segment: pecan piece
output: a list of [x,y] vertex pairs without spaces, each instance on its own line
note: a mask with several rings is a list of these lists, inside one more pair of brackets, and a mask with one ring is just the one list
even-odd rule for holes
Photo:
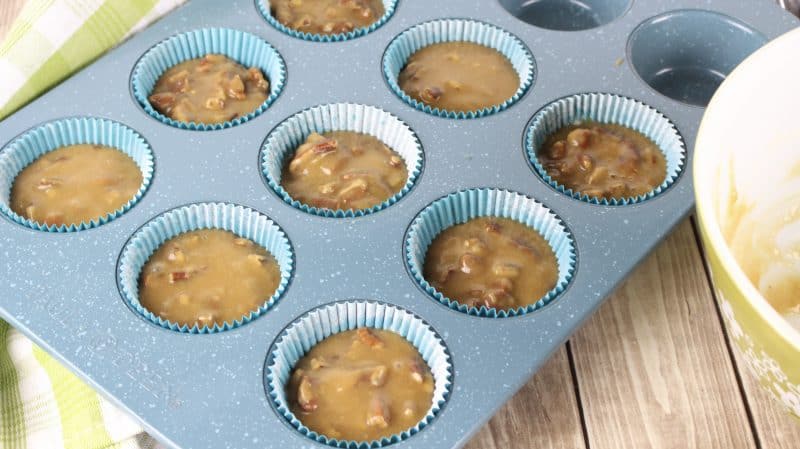
[[370,329],[366,328],[359,328],[357,331],[357,336],[360,342],[370,347],[375,348],[382,348],[384,344]]
[[312,387],[311,381],[308,376],[302,376],[302,377],[298,386],[297,395],[297,401],[302,410],[309,412],[316,410],[318,406],[317,399]]
[[499,223],[495,221],[490,221],[486,224],[485,229],[486,233],[500,233],[502,228],[501,227]]
[[37,190],[49,190],[59,185],[61,181],[56,178],[41,178],[39,182],[36,187]]
[[226,59],[226,55],[218,54],[211,53],[206,55],[205,55],[204,59],[210,63],[217,62],[222,62]]
[[162,112],[169,112],[176,101],[176,97],[174,93],[166,92],[152,94],[148,99],[152,106],[156,109]]
[[326,358],[320,357],[315,357],[311,359],[310,364],[312,370],[319,370],[319,369],[328,367],[329,365],[325,359]]
[[372,370],[370,374],[370,384],[376,387],[381,387],[385,383],[388,373],[388,368],[384,365],[380,365]]
[[566,146],[564,141],[557,141],[552,145],[548,151],[548,156],[553,159],[561,159],[565,157],[567,151]]
[[501,308],[510,306],[513,302],[513,297],[507,292],[501,289],[494,289],[484,293],[483,298],[485,303],[487,307],[494,308]]
[[190,273],[186,271],[177,271],[175,272],[171,272],[169,275],[169,284],[173,284],[179,281],[184,281],[189,279],[190,275]]
[[581,171],[588,172],[592,171],[594,167],[594,162],[593,158],[589,155],[584,153],[577,156],[578,166]]
[[185,262],[185,255],[183,251],[177,246],[173,246],[167,256],[167,259],[172,262],[181,263]]
[[245,89],[244,83],[239,75],[237,74],[229,81],[227,96],[233,99],[242,100],[246,98]]
[[420,94],[420,98],[426,103],[434,103],[438,101],[442,96],[444,92],[441,88],[437,87],[429,87],[422,90]]
[[266,261],[267,260],[265,256],[258,254],[253,254],[248,254],[247,256],[247,260],[252,264],[256,266],[262,266]]
[[327,139],[320,143],[316,144],[313,148],[313,152],[317,154],[323,154],[331,152],[336,151],[338,147],[337,141],[332,139]]
[[362,178],[359,178],[354,180],[348,184],[339,192],[338,196],[341,200],[348,201],[355,200],[362,197],[367,192],[368,186],[367,181]]
[[508,263],[495,263],[492,268],[494,274],[501,277],[508,278],[516,278],[520,273],[520,268],[516,265]]
[[248,239],[239,237],[239,238],[234,239],[234,244],[238,246],[247,247],[251,246],[254,243]]
[[475,237],[467,239],[463,242],[463,245],[468,252],[469,253],[478,256],[486,255],[487,247],[483,241]]
[[412,359],[408,365],[410,371],[410,375],[413,381],[417,383],[423,383],[425,375],[425,371],[420,360],[416,359]]
[[600,166],[595,168],[587,178],[587,183],[591,184],[595,184],[604,181],[608,176],[608,168],[604,166]]
[[211,110],[220,110],[224,108],[225,102],[224,98],[216,97],[211,97],[205,100],[205,108]]
[[567,136],[567,142],[572,146],[582,148],[586,148],[590,142],[592,131],[582,128],[578,128],[570,132]]
[[409,418],[413,417],[416,413],[416,409],[417,409],[416,405],[413,401],[409,400],[407,400],[403,402],[403,412],[402,412],[405,417]]
[[372,427],[387,428],[390,421],[390,411],[387,403],[381,396],[376,395],[370,400],[369,413],[367,419],[367,426]]
[[466,253],[461,256],[459,260],[460,271],[466,274],[469,274],[477,270],[481,261],[480,257],[470,253]]
[[250,80],[256,83],[256,87],[260,89],[264,92],[268,91],[269,83],[265,78],[261,70],[256,67],[250,67],[248,70],[248,76]]

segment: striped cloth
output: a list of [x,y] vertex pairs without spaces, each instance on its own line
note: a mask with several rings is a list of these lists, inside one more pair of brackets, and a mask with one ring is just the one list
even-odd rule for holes
[[[160,446],[131,419],[109,403],[20,333],[0,320],[0,449],[154,449]],[[0,120],[22,106],[185,0],[28,0],[0,46]]]
[[0,46],[0,121],[7,116],[126,38],[144,27],[185,0],[29,0]]

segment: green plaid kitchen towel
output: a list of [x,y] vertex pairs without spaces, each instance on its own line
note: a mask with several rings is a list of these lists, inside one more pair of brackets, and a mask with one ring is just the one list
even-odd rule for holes
[[[15,329],[0,320],[0,449],[93,449],[108,448],[131,449],[152,449],[158,447],[157,443],[143,432],[141,427],[125,414],[114,407]],[[186,0],[28,0],[0,46],[0,120],[36,97],[126,38]]]
[[129,36],[139,30],[186,0],[29,0],[0,46],[0,121],[4,118]]

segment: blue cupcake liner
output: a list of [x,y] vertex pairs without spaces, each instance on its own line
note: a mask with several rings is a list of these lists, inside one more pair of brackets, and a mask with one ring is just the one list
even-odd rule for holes
[[[536,70],[533,56],[525,44],[516,36],[496,26],[479,21],[463,19],[442,19],[419,24],[408,29],[397,36],[388,46],[383,57],[383,69],[384,75],[392,91],[405,102],[419,110],[444,118],[463,119],[479,118],[505,110],[522,97],[533,84]],[[464,41],[478,44],[495,49],[507,57],[518,74],[520,81],[520,86],[512,97],[501,104],[472,111],[451,111],[432,107],[411,97],[401,89],[398,83],[398,77],[410,56],[424,47],[438,43]]]
[[280,22],[272,15],[269,0],[255,0],[258,9],[267,22],[282,32],[290,36],[301,39],[314,42],[338,42],[352,39],[363,36],[375,30],[387,22],[395,12],[397,4],[397,0],[382,0],[385,12],[377,21],[366,27],[361,27],[347,33],[329,34],[317,34],[304,32],[288,27]]
[[[276,304],[286,289],[291,279],[294,267],[294,253],[288,238],[279,226],[263,214],[247,207],[226,203],[198,203],[180,207],[164,213],[151,220],[137,231],[126,244],[121,253],[117,271],[119,288],[126,303],[135,311],[149,321],[166,329],[184,333],[199,334],[215,333],[237,328],[259,317]],[[251,240],[264,248],[277,260],[281,274],[281,280],[275,292],[257,309],[237,320],[226,322],[222,325],[215,323],[213,327],[193,325],[181,325],[159,317],[142,306],[139,300],[139,279],[142,268],[156,250],[167,240],[181,234],[200,229],[216,229],[227,230],[241,237]]]
[[[525,146],[529,161],[541,178],[556,190],[574,198],[593,204],[608,205],[625,205],[637,203],[654,197],[666,190],[681,174],[686,158],[686,150],[684,142],[673,123],[664,115],[655,109],[637,100],[615,94],[601,93],[584,93],[564,97],[549,104],[534,115],[526,132],[525,139]],[[539,161],[536,153],[550,135],[562,128],[583,120],[591,120],[602,123],[622,125],[639,132],[654,142],[665,156],[667,174],[663,183],[646,194],[635,197],[617,198],[611,199],[591,197],[563,186],[550,176]]]
[[[442,339],[430,325],[412,313],[397,306],[373,301],[343,301],[321,306],[307,313],[288,326],[273,343],[265,367],[264,379],[267,392],[277,412],[285,418],[291,426],[307,437],[320,443],[339,448],[362,449],[381,447],[404,440],[416,434],[432,422],[447,400],[451,391],[453,370],[449,352]],[[380,440],[366,441],[339,440],[319,434],[305,426],[300,419],[291,412],[286,395],[285,387],[297,362],[314,346],[331,335],[363,327],[393,331],[413,344],[430,368],[434,379],[434,391],[431,407],[425,417],[416,425],[402,432]]]
[[[410,272],[421,288],[434,298],[451,309],[475,316],[501,318],[523,315],[544,307],[564,291],[574,275],[576,263],[576,254],[573,237],[560,218],[546,207],[533,199],[519,193],[507,190],[482,188],[465,190],[450,194],[433,202],[420,212],[409,227],[405,240],[405,259]],[[534,304],[513,309],[500,309],[469,306],[447,297],[437,290],[424,278],[423,269],[428,248],[436,237],[447,228],[464,223],[472,219],[487,216],[513,219],[534,229],[548,242],[556,257],[559,276],[555,287]]]
[[[277,98],[285,85],[286,75],[285,63],[279,53],[269,44],[257,36],[237,30],[221,28],[207,28],[181,33],[170,37],[160,42],[145,53],[134,67],[131,80],[133,96],[149,115],[164,123],[181,129],[196,130],[213,130],[224,129],[244,123],[254,118],[266,110]],[[211,53],[222,54],[247,67],[257,67],[262,70],[270,85],[270,93],[267,99],[254,111],[230,121],[214,124],[177,121],[158,112],[149,102],[148,98],[159,78],[170,68],[184,61],[199,58]]]
[[[394,115],[375,107],[358,104],[338,103],[318,106],[299,112],[279,124],[267,137],[262,148],[262,172],[269,186],[287,203],[304,212],[327,217],[359,217],[385,209],[398,201],[413,188],[422,169],[423,155],[421,144],[413,130],[405,123]],[[352,131],[372,135],[380,140],[403,158],[408,172],[408,180],[400,191],[382,203],[367,209],[335,210],[310,206],[293,199],[281,185],[282,169],[298,148],[312,132],[323,133],[329,131]]]
[[[73,232],[93,228],[109,222],[125,213],[143,196],[150,184],[154,170],[154,157],[150,146],[140,134],[123,124],[106,119],[89,117],[74,117],[57,120],[43,124],[29,130],[8,144],[0,153],[0,211],[13,221],[24,226],[40,231],[57,232]],[[39,223],[15,213],[10,207],[10,196],[14,181],[21,171],[41,156],[62,147],[77,144],[90,144],[103,145],[115,148],[132,158],[141,171],[143,180],[141,185],[133,197],[121,207],[98,218],[85,222],[59,225]]]

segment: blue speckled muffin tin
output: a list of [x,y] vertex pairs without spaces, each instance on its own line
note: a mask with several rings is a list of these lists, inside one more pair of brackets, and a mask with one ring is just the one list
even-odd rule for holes
[[[438,336],[447,350],[449,393],[435,416],[405,435],[376,444],[402,448],[454,448],[462,446],[602,302],[620,281],[693,207],[690,156],[704,105],[722,77],[755,48],[799,24],[770,0],[741,1],[710,0],[699,5],[691,0],[586,0],[580,12],[571,1],[463,0],[400,0],[384,24],[335,43],[280,31],[262,16],[259,0],[193,0],[0,123],[0,159],[12,149],[16,138],[41,125],[68,117],[101,117],[130,128],[148,143],[154,156],[154,176],[138,202],[111,220],[76,232],[52,232],[31,227],[0,214],[0,315],[145,425],[146,429],[170,448],[229,448],[371,446],[309,438],[279,412],[269,392],[270,352],[284,332],[322,306],[351,300],[406,310]],[[210,334],[172,331],[140,315],[125,299],[119,285],[119,262],[125,246],[140,228],[170,210],[197,203],[239,205],[259,213],[285,233],[291,253],[291,273],[282,295],[256,318]],[[433,201],[475,189],[509,192],[544,206],[573,245],[572,268],[567,284],[539,306],[515,314],[465,313],[426,291],[414,278],[406,258],[410,226]],[[346,103],[376,107],[408,126],[421,145],[423,157],[415,184],[393,204],[369,214],[312,214],[282,199],[269,185],[262,172],[262,151],[268,135],[289,117],[319,105]],[[557,100],[584,93],[605,93],[636,100],[663,114],[682,140],[685,159],[674,181],[652,197],[626,204],[595,204],[552,187],[538,172],[525,147],[531,118]],[[224,129],[195,130],[166,124],[149,114],[132,93],[133,67],[149,50],[171,36],[216,27],[248,33],[276,50],[285,66],[285,82],[263,111]],[[517,37],[532,55],[533,81],[509,107],[466,120],[415,108],[394,92],[385,78],[384,53],[400,33],[425,22],[450,18],[481,21]],[[1,185],[0,202],[8,202],[7,185]]]

